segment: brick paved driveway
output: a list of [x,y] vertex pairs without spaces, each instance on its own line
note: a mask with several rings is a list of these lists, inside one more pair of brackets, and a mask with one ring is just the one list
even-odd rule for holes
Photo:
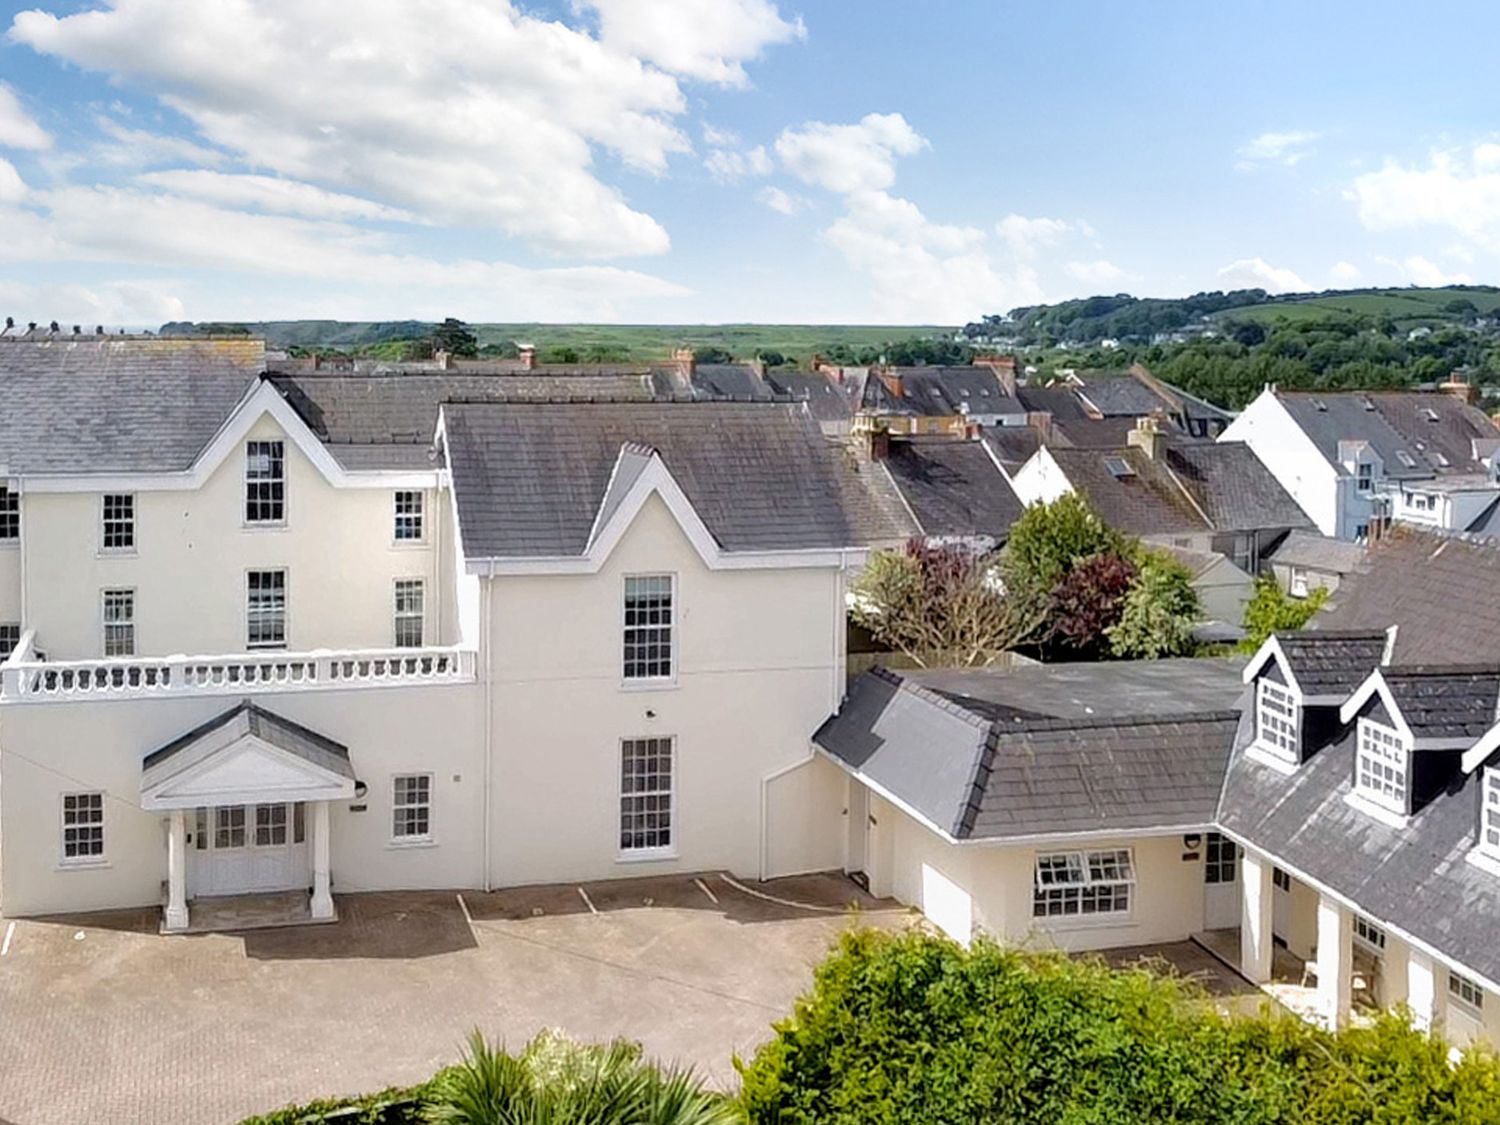
[[641,1041],[654,1057],[690,1063],[717,1082],[732,1082],[731,1055],[751,1052],[810,981],[810,970],[851,917],[845,905],[855,902],[865,923],[901,926],[909,916],[891,903],[874,901],[837,875],[801,877],[740,889],[712,875],[584,885],[459,895],[439,892],[339,896],[337,925],[227,935],[158,937],[155,911],[18,921],[0,965],[0,1123],[222,1122],[319,1095],[363,1092],[418,1080],[454,1058],[472,1027],[517,1046],[546,1026],[589,1040],[623,1035]]

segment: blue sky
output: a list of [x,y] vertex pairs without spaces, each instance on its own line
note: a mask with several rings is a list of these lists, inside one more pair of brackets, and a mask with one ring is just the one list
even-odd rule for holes
[[463,317],[472,320],[956,323],[1023,304],[1102,292],[1168,295],[1257,284],[1273,290],[1497,280],[1500,260],[1500,122],[1491,54],[1500,32],[1500,6],[1360,4],[781,3],[774,0],[577,0],[517,6],[494,0],[311,0],[273,5],[245,0],[110,0],[8,9],[0,42],[0,312],[27,319],[151,326],[167,319]]

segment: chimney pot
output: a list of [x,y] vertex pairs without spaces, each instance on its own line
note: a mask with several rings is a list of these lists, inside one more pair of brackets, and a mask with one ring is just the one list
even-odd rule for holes
[[525,369],[530,370],[535,368],[536,364],[536,350],[534,345],[529,343],[517,343],[519,361]]
[[1157,418],[1154,414],[1140,418],[1127,436],[1127,446],[1141,449],[1152,461],[1161,459],[1165,446],[1166,436],[1161,429]]
[[690,379],[696,374],[696,355],[693,348],[684,347],[675,349],[672,355],[672,359],[678,366],[686,378]]

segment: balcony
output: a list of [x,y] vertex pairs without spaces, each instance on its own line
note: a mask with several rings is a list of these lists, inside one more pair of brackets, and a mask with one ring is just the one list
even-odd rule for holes
[[476,654],[473,649],[453,646],[366,650],[267,651],[214,656],[184,655],[57,661],[38,659],[33,632],[28,631],[10,657],[0,667],[0,702],[6,705],[88,700],[279,693],[293,691],[340,690],[471,683],[475,681]]

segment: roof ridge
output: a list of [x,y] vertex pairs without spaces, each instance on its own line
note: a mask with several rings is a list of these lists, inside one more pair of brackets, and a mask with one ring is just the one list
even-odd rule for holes
[[1087,730],[1111,727],[1135,727],[1168,723],[1182,725],[1239,721],[1240,712],[1237,708],[1186,713],[1142,714],[1107,716],[1095,715],[1080,717],[1056,717],[1016,720],[1008,724],[998,720],[991,724],[996,734],[1001,737],[1009,734],[1066,730]]
[[1486,662],[1460,663],[1445,664],[1437,663],[1426,663],[1407,665],[1394,665],[1381,668],[1382,675],[1387,678],[1393,675],[1410,677],[1474,675],[1500,676],[1500,662]]
[[980,730],[988,730],[992,724],[990,719],[973,712],[945,696],[892,670],[876,664],[869,672],[876,674],[882,679],[945,711],[970,723]]

